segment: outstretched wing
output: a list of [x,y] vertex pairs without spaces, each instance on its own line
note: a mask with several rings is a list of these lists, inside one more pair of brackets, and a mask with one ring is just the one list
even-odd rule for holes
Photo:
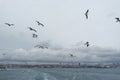
[[88,19],[88,15],[89,9],[88,9],[85,14],[86,18],[87,19]]
[[37,24],[43,26],[44,28],[44,25],[38,21],[35,22],[39,23]]
[[36,32],[38,32],[34,29],[31,29]]
[[11,26],[9,23],[5,23],[6,25]]

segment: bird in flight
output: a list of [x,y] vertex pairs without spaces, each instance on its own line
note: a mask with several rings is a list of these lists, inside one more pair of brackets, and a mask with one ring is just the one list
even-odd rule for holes
[[88,19],[88,15],[89,9],[85,12],[86,19]]
[[70,54],[70,57],[77,57],[72,54]]
[[89,42],[86,42],[85,44],[88,48],[89,46]]
[[37,34],[33,34],[33,38],[37,38],[39,36]]
[[115,19],[118,20],[115,22],[120,22],[120,20],[117,16]]
[[40,26],[44,27],[44,25],[38,21],[35,21],[39,24],[37,25],[42,25]]
[[37,32],[36,30],[30,27],[27,28],[32,31]]
[[9,26],[14,26],[14,24],[6,23],[5,24]]
[[45,49],[49,49],[48,48],[47,46],[37,45],[33,47],[38,48]]

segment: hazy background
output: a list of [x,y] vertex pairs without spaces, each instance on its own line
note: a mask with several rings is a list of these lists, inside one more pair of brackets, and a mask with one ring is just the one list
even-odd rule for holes
[[[120,30],[120,23],[116,23],[115,17],[120,17],[120,4],[119,6],[120,1],[118,0],[0,0],[0,60],[30,60],[61,61],[87,61],[87,60],[95,62],[96,61],[120,61],[120,36],[119,38]],[[49,48],[47,49],[42,49],[34,48],[34,46],[43,43],[49,43]],[[38,38],[36,39],[32,38],[32,33],[35,33],[26,28],[28,27],[32,27],[37,30]],[[88,8],[89,10],[89,18],[87,21],[84,14],[85,13]],[[44,27],[38,26],[36,22],[34,21],[38,20],[46,26]],[[6,22],[15,24],[15,26],[14,27],[10,27],[4,24]],[[91,42],[90,43],[90,47],[87,48],[83,43],[87,41]],[[77,57],[71,58],[69,54],[73,54]]]

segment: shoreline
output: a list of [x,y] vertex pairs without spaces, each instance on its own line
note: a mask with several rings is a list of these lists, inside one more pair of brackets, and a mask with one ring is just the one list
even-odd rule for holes
[[75,64],[0,64],[0,69],[14,68],[115,68],[120,67],[120,65],[89,65],[83,64],[85,65]]

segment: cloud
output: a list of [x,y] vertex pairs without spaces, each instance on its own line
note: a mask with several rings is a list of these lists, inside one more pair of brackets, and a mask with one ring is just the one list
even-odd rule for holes
[[[99,62],[120,61],[120,51],[118,50],[117,50],[110,48],[103,48],[95,46],[86,47],[84,46],[81,47],[77,45],[78,46],[74,45],[76,46],[72,46],[69,48],[60,48],[59,45],[57,49],[57,46],[54,46],[50,44],[49,47],[50,48],[43,48],[45,49],[39,48],[33,48],[28,50],[20,48],[18,49],[16,49],[4,54],[2,53],[0,53],[0,60],[19,60],[34,61],[52,61],[56,62],[60,61],[65,62],[69,62],[73,61],[78,62]],[[71,57],[70,54],[72,54],[76,57]],[[45,46],[47,46],[46,44]]]

